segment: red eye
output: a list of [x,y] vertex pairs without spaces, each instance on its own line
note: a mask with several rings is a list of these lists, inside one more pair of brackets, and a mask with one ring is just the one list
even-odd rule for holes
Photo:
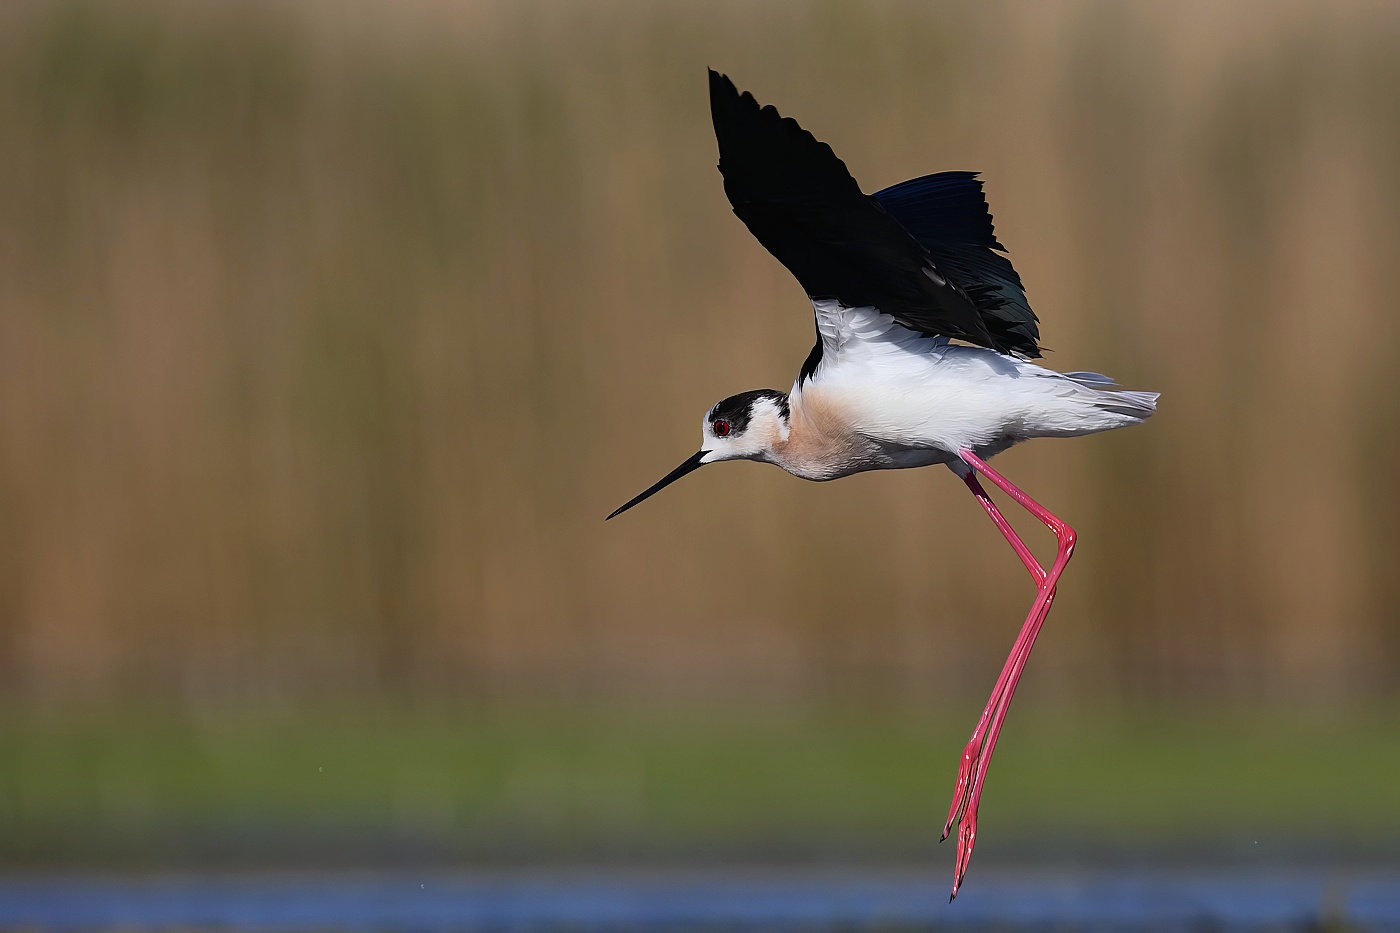
[[731,427],[729,421],[720,418],[713,423],[713,432],[718,437],[724,437],[730,434]]

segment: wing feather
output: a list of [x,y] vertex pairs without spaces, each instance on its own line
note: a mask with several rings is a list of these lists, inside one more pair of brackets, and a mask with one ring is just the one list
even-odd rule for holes
[[992,219],[976,172],[952,171],[919,177],[887,188],[872,195],[886,211],[917,239],[971,298],[997,345],[1029,358],[1040,357],[1038,319],[1031,309],[1020,278],[995,235]]
[[[926,248],[871,196],[865,194],[832,149],[770,106],[761,107],[750,93],[741,94],[728,78],[710,70],[711,109],[720,156],[719,166],[733,210],[768,251],[792,272],[812,300],[834,300],[847,307],[875,307],[917,333],[954,338],[1002,350],[973,301]],[[803,372],[813,369],[821,360],[810,356]]]

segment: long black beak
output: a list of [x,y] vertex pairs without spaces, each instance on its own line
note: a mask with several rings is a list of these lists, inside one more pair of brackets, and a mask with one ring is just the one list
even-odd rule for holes
[[701,450],[688,459],[656,483],[608,515],[606,521],[640,503],[670,484],[703,465],[703,458],[707,451]]

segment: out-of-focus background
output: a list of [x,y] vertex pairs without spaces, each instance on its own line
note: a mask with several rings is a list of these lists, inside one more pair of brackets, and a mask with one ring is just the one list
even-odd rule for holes
[[979,860],[1180,851],[1236,858],[1394,856],[1400,811],[1400,6],[1379,3],[921,3],[188,2],[10,3],[0,12],[0,868],[678,859],[926,859],[935,853],[958,754],[1033,595],[1016,560],[961,486],[941,470],[870,474],[819,487],[749,464],[708,468],[613,523],[601,518],[695,449],[702,414],[714,400],[753,386],[788,387],[812,339],[805,296],[730,213],[715,167],[704,68],[713,65],[832,144],[867,190],[940,169],[982,170],[999,234],[1026,282],[1055,368],[1099,370],[1164,397],[1148,427],[1011,451],[997,465],[1080,531],[1081,544],[1012,712],[985,795]]

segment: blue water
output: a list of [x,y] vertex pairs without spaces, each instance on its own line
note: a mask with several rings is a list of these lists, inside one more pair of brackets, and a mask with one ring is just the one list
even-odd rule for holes
[[736,871],[725,872],[445,874],[355,874],[321,875],[11,878],[0,880],[0,927],[51,930],[164,928],[403,930],[407,931],[556,929],[633,930],[692,928],[827,928],[1007,926],[1133,929],[1233,929],[1338,927],[1400,931],[1400,871],[1233,873],[1108,872],[1025,874],[974,870],[957,902],[949,905],[944,872]]

